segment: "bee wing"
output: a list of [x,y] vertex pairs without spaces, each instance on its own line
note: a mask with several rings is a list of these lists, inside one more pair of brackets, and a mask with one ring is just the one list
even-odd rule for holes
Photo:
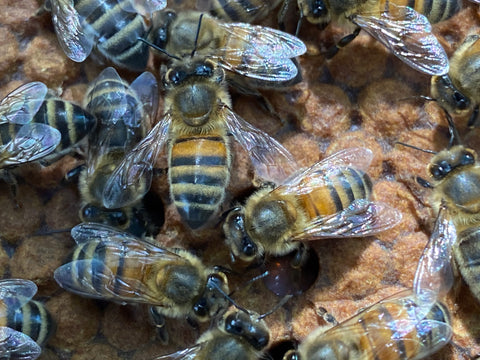
[[[211,12],[218,13],[218,10],[227,9],[233,6],[234,7],[238,6],[238,0],[223,0],[220,5],[213,0],[196,0],[196,9],[202,12]],[[242,2],[242,11],[250,14],[260,13],[263,8],[269,8],[270,6],[268,1],[259,3],[249,2]]]
[[253,126],[237,115],[225,105],[223,109],[228,130],[247,152],[258,175],[266,180],[280,183],[293,173],[298,167],[291,154],[278,142],[266,133]]
[[31,121],[41,106],[48,90],[47,86],[40,82],[31,82],[21,86],[7,95],[0,103],[0,124],[10,123],[23,125]]
[[41,348],[35,341],[25,334],[8,327],[0,326],[0,356],[4,359],[10,359],[33,360],[38,358],[41,353]]
[[157,112],[159,95],[158,94],[158,82],[154,75],[149,72],[144,72],[139,76],[131,83],[130,87],[137,95],[143,107],[143,113],[146,119],[140,119],[140,121],[131,125],[137,127],[141,125],[140,122],[150,121],[155,118],[156,112]]
[[[298,68],[291,59],[306,52],[306,47],[302,41],[294,36],[281,31],[262,26],[252,25],[244,23],[223,23],[219,22],[218,26],[228,33],[230,38],[229,43],[234,42],[236,47],[230,46],[216,50],[218,54],[213,54],[213,57],[217,59],[220,65],[226,69],[245,76],[252,78],[270,81],[286,81],[295,78],[298,72]],[[241,63],[238,59],[242,59]]]
[[337,152],[305,169],[299,170],[289,178],[280,186],[273,191],[286,195],[291,194],[305,194],[311,192],[316,188],[323,186],[327,186],[329,177],[343,168],[354,168],[366,172],[373,158],[373,154],[371,150],[366,148],[349,148]]
[[[30,301],[37,291],[37,287],[35,283],[29,280],[19,279],[5,279],[0,281],[0,299],[2,302],[6,302],[15,309],[20,308],[29,301]],[[0,311],[0,317],[3,317],[4,313],[3,307]],[[8,302],[8,299],[15,299],[15,301]]]
[[[152,179],[154,165],[160,151],[167,140],[172,117],[168,113],[161,121],[156,124],[143,140],[134,147],[125,157],[107,181],[103,195],[103,202],[106,208],[120,208],[135,202],[139,200],[149,190]],[[125,190],[132,187],[138,188],[135,192]],[[130,194],[135,194],[137,198],[132,198]]]
[[0,166],[6,166],[17,165],[28,162],[37,160],[53,152],[61,140],[61,135],[58,130],[45,124],[37,123],[27,123],[21,127],[12,140],[4,146],[0,148]]
[[106,225],[98,223],[82,223],[72,228],[71,235],[77,244],[81,244],[95,239],[98,240],[107,240],[114,237],[118,238],[122,238],[128,240],[137,239],[129,233],[120,231],[116,228]]
[[129,0],[125,2],[121,0],[120,4],[125,11],[141,14],[139,15],[146,16],[152,14],[153,12],[161,10],[165,8],[167,4],[167,0]]
[[76,62],[81,62],[85,60],[92,51],[97,36],[96,32],[75,9],[73,0],[52,0],[52,18],[55,29],[60,45],[67,56],[72,60]]
[[409,7],[395,6],[390,3],[388,12],[384,12],[380,15],[359,14],[354,16],[352,21],[363,29],[393,52],[393,54],[409,65],[417,70],[430,75],[443,75],[449,72],[449,64],[447,55],[435,36],[431,32],[431,26],[427,18]]
[[194,345],[170,354],[162,355],[153,359],[154,360],[194,360],[201,349],[205,347],[205,343],[199,343],[201,344],[196,344]]
[[451,263],[452,251],[452,247],[457,238],[456,229],[445,206],[441,205],[432,233],[419,261],[415,275],[413,289],[418,299],[417,302],[421,302],[427,305],[435,303],[439,298],[447,294],[453,284],[453,271]]
[[350,206],[339,212],[329,216],[315,218],[307,223],[300,233],[294,234],[292,239],[297,240],[314,240],[320,238],[332,238],[361,237],[370,236],[382,232],[391,228],[398,224],[401,219],[401,213],[397,210],[385,204],[377,202],[373,202],[363,199],[357,199]]

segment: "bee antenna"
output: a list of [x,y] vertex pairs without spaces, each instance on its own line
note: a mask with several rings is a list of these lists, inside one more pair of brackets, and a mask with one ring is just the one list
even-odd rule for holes
[[433,154],[437,154],[438,153],[432,150],[424,149],[423,149],[407,143],[402,143],[404,142],[397,141],[396,144],[403,145],[403,146],[411,148],[417,150],[427,153]]
[[178,60],[182,60],[181,58],[172,54],[171,54],[164,49],[161,48],[147,40],[143,38],[139,37],[138,40],[143,42],[147,44],[149,46],[173,59]]
[[201,13],[199,19],[197,30],[194,43],[194,49],[192,50],[191,57],[193,58],[197,49],[199,35],[202,21],[203,17],[203,15],[205,14]]
[[277,310],[288,302],[293,296],[292,294],[287,294],[270,310],[263,314],[259,316],[257,320],[260,320],[268,316]]
[[250,314],[247,310],[239,305],[231,298],[229,294],[225,293],[221,287],[215,282],[212,282],[212,286],[223,296],[234,306],[239,310],[245,312],[246,314]]
[[454,145],[460,145],[461,143],[460,137],[457,129],[450,114],[444,109],[445,114],[447,119],[450,136],[449,145],[448,147],[450,148]]

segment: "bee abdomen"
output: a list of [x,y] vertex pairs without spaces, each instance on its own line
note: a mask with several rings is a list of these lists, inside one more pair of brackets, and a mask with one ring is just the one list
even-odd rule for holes
[[42,303],[31,300],[21,307],[13,311],[7,311],[7,326],[13,329],[21,332],[27,335],[40,345],[43,345],[51,335],[54,329],[54,325],[51,316],[47,311]]
[[462,6],[462,0],[396,0],[392,2],[397,5],[409,6],[415,10],[419,13],[424,15],[431,23],[435,23],[449,19],[451,17],[461,10]]
[[181,138],[172,146],[169,172],[171,196],[181,216],[193,230],[201,226],[215,213],[223,200],[229,177],[230,160],[228,154],[227,147],[223,138],[214,136],[200,136],[202,137]]
[[468,229],[460,233],[458,237],[458,245],[453,247],[455,259],[463,278],[470,288],[473,295],[480,300],[480,240],[480,227]]
[[63,100],[57,99],[51,99],[43,102],[40,108],[34,117],[33,121],[37,123],[43,123],[57,129],[61,134],[61,141],[55,151],[60,152],[71,147],[79,142],[92,131],[96,123],[95,117],[79,106]]
[[305,208],[311,218],[329,215],[340,212],[352,204],[355,200],[362,199],[368,199],[372,191],[372,185],[370,177],[362,171],[351,168],[340,169],[334,174],[328,177],[325,187],[318,187],[310,193],[302,196]]
[[268,10],[273,9],[280,2],[277,0],[271,0],[268,6],[264,5],[270,1],[252,0],[240,0],[236,1],[214,0],[212,6],[212,10],[209,12],[216,17],[231,22],[242,22],[249,23],[255,20],[262,19],[268,14]]

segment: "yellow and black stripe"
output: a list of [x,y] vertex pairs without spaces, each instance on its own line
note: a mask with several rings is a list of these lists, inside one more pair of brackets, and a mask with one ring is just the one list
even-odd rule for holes
[[476,227],[462,231],[458,236],[458,240],[457,245],[453,247],[455,260],[459,270],[464,280],[468,285],[473,295],[478,299],[480,299],[480,287],[479,283],[480,275],[480,228]]
[[20,307],[17,299],[12,297],[4,300],[4,305],[6,305],[6,315],[4,318],[0,317],[0,327],[5,326],[28,335],[33,340],[41,346],[45,343],[52,334],[55,328],[55,326],[51,316],[42,303],[32,300]]
[[389,9],[389,4],[391,3],[400,6],[407,6],[424,15],[431,23],[435,23],[446,20],[454,15],[462,9],[462,0],[396,0],[392,1],[386,0],[381,0],[381,5],[383,9]]
[[269,14],[269,11],[274,9],[283,0],[214,0],[212,3],[210,13],[216,17],[229,22],[239,22],[250,23],[256,20],[261,20]]
[[368,199],[372,191],[372,183],[370,178],[365,172],[352,168],[339,169],[328,177],[325,186],[314,186],[309,184],[313,179],[307,177],[303,182],[305,187],[313,187],[314,190],[305,194],[297,195],[302,207],[307,213],[310,219],[331,215],[340,212],[352,204],[355,200],[362,199]]
[[225,189],[228,184],[231,159],[229,153],[229,143],[228,138],[214,134],[209,135],[186,136],[177,138],[172,145],[169,169],[169,177],[171,196],[181,216],[193,230],[198,228],[206,223],[217,210],[225,197]]
[[74,0],[74,4],[75,8],[81,17],[85,19],[86,23],[90,24],[94,30],[99,36],[97,47],[100,52],[116,64],[134,71],[141,71],[145,69],[148,59],[149,50],[148,45],[138,40],[138,38],[145,38],[146,34],[146,25],[141,15],[123,10],[131,5],[128,0]]

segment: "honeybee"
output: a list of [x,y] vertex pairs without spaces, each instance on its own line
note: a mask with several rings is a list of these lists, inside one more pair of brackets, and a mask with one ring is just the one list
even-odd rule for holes
[[[92,83],[85,95],[84,106],[98,119],[97,130],[90,135],[87,154],[87,163],[80,174],[79,187],[82,198],[83,205],[80,211],[80,217],[83,222],[95,222],[102,223],[130,231],[134,235],[141,236],[146,230],[146,223],[142,209],[141,199],[127,207],[108,209],[104,203],[105,185],[109,178],[128,152],[145,136],[150,128],[150,123],[156,112],[158,103],[158,88],[157,81],[151,73],[145,72],[130,84],[123,80],[113,68],[109,67],[104,70]],[[116,188],[109,191],[118,191],[118,196],[133,197],[138,198],[134,192],[139,191],[144,195],[148,180],[138,181],[138,187],[129,187],[126,191]]]
[[202,335],[194,346],[185,349],[171,354],[158,357],[154,360],[185,360],[190,359],[207,360],[236,359],[244,359],[253,360],[262,358],[262,350],[267,346],[270,337],[269,330],[263,319],[257,314],[253,312],[246,312],[235,309],[227,312],[217,320],[217,326]]
[[[342,0],[325,1],[321,0],[297,0],[302,20],[303,16],[311,23],[325,26],[332,22],[350,29],[353,25],[356,29],[350,34],[341,39],[337,44],[328,51],[327,58],[333,57],[339,49],[353,40],[359,33],[363,29],[389,49],[396,56],[413,68],[430,75],[443,75],[448,73],[449,67],[447,55],[435,36],[431,32],[431,24],[450,18],[461,9],[461,0],[436,0],[433,4],[425,1],[413,1],[408,7],[404,1],[369,1],[363,0],[346,2]],[[273,9],[279,2],[275,1],[266,1],[259,7],[258,1],[248,2],[233,0],[219,3],[214,0],[201,0],[202,3],[206,1],[209,5],[202,4],[201,8],[209,7],[211,12],[216,14],[226,20],[238,14],[249,16],[249,14],[263,14],[264,11]],[[279,22],[282,23],[291,0],[284,0],[279,13]]]
[[52,18],[59,43],[66,55],[73,61],[82,62],[87,58],[95,47],[98,53],[118,66],[135,71],[141,71],[145,69],[148,60],[149,50],[146,44],[137,39],[145,37],[148,31],[147,25],[141,15],[163,9],[166,5],[166,0],[85,0],[81,1],[75,0],[46,0],[44,8],[52,13]]
[[480,82],[479,68],[480,52],[480,35],[469,35],[450,58],[450,69],[448,74],[441,76],[433,76],[431,80],[431,94],[448,113],[459,115],[468,112],[472,112],[469,123],[469,125],[473,125],[478,115],[480,100],[480,90],[479,86]]
[[195,48],[195,55],[204,56],[213,60],[226,70],[228,81],[241,90],[248,93],[253,92],[252,88],[276,88],[281,85],[290,85],[301,80],[297,65],[292,59],[305,53],[306,47],[301,40],[287,33],[266,27],[252,25],[244,23],[226,23],[206,14],[195,11],[184,11],[176,14],[173,10],[167,10],[154,14],[152,30],[149,36],[151,42],[169,54],[179,57],[189,56]]
[[315,360],[326,359],[359,360],[388,359],[422,359],[437,351],[449,342],[452,336],[451,318],[448,309],[440,300],[450,289],[452,282],[452,270],[450,266],[451,248],[456,238],[455,228],[447,212],[442,208],[436,221],[434,230],[420,260],[415,277],[413,289],[402,291],[367,308],[351,318],[327,330],[323,327],[319,327],[309,334],[299,346],[298,350],[289,352],[284,356],[284,360]]
[[369,201],[372,189],[371,179],[365,172],[369,166],[373,156],[372,152],[365,148],[351,148],[339,152],[294,175],[278,187],[264,187],[247,199],[245,205],[236,207],[228,214],[223,227],[227,243],[234,257],[249,263],[265,254],[277,256],[287,254],[294,250],[302,250],[300,241],[324,238],[361,237],[372,235],[395,226],[401,220],[401,213],[383,203]]
[[32,82],[21,86],[6,96],[0,103],[0,169],[14,167],[24,163],[35,161],[49,162],[54,160],[70,151],[84,139],[95,127],[96,121],[94,117],[79,106],[64,100],[51,97],[47,94],[48,89],[45,84],[38,82]]
[[125,189],[131,186],[137,186],[143,177],[151,179],[151,174],[160,149],[168,144],[168,174],[171,198],[180,214],[190,228],[196,229],[203,225],[217,212],[225,197],[225,190],[230,178],[230,169],[232,160],[230,134],[246,149],[260,177],[273,181],[285,178],[295,167],[295,163],[288,151],[279,143],[267,134],[249,124],[231,110],[231,102],[224,79],[226,73],[214,61],[200,57],[194,57],[174,61],[170,68],[164,72],[163,81],[166,91],[163,117],[140,143],[128,154],[107,183],[104,198],[105,205],[110,208],[120,207],[136,198],[126,199],[124,193],[109,191],[109,189]]
[[37,358],[41,352],[41,346],[43,346],[53,332],[55,327],[51,316],[45,308],[43,304],[37,301],[31,300],[37,291],[37,286],[32,282],[28,280],[18,279],[5,279],[0,281],[0,358],[5,359],[19,359],[32,360]]
[[55,270],[54,277],[58,284],[66,290],[87,297],[115,301],[123,304],[142,303],[154,306],[157,313],[169,317],[179,318],[184,317],[203,322],[223,312],[227,306],[228,283],[225,275],[221,272],[203,265],[200,259],[183,249],[165,249],[103,224],[83,223],[72,228],[71,234],[77,244],[72,255],[72,261]]

